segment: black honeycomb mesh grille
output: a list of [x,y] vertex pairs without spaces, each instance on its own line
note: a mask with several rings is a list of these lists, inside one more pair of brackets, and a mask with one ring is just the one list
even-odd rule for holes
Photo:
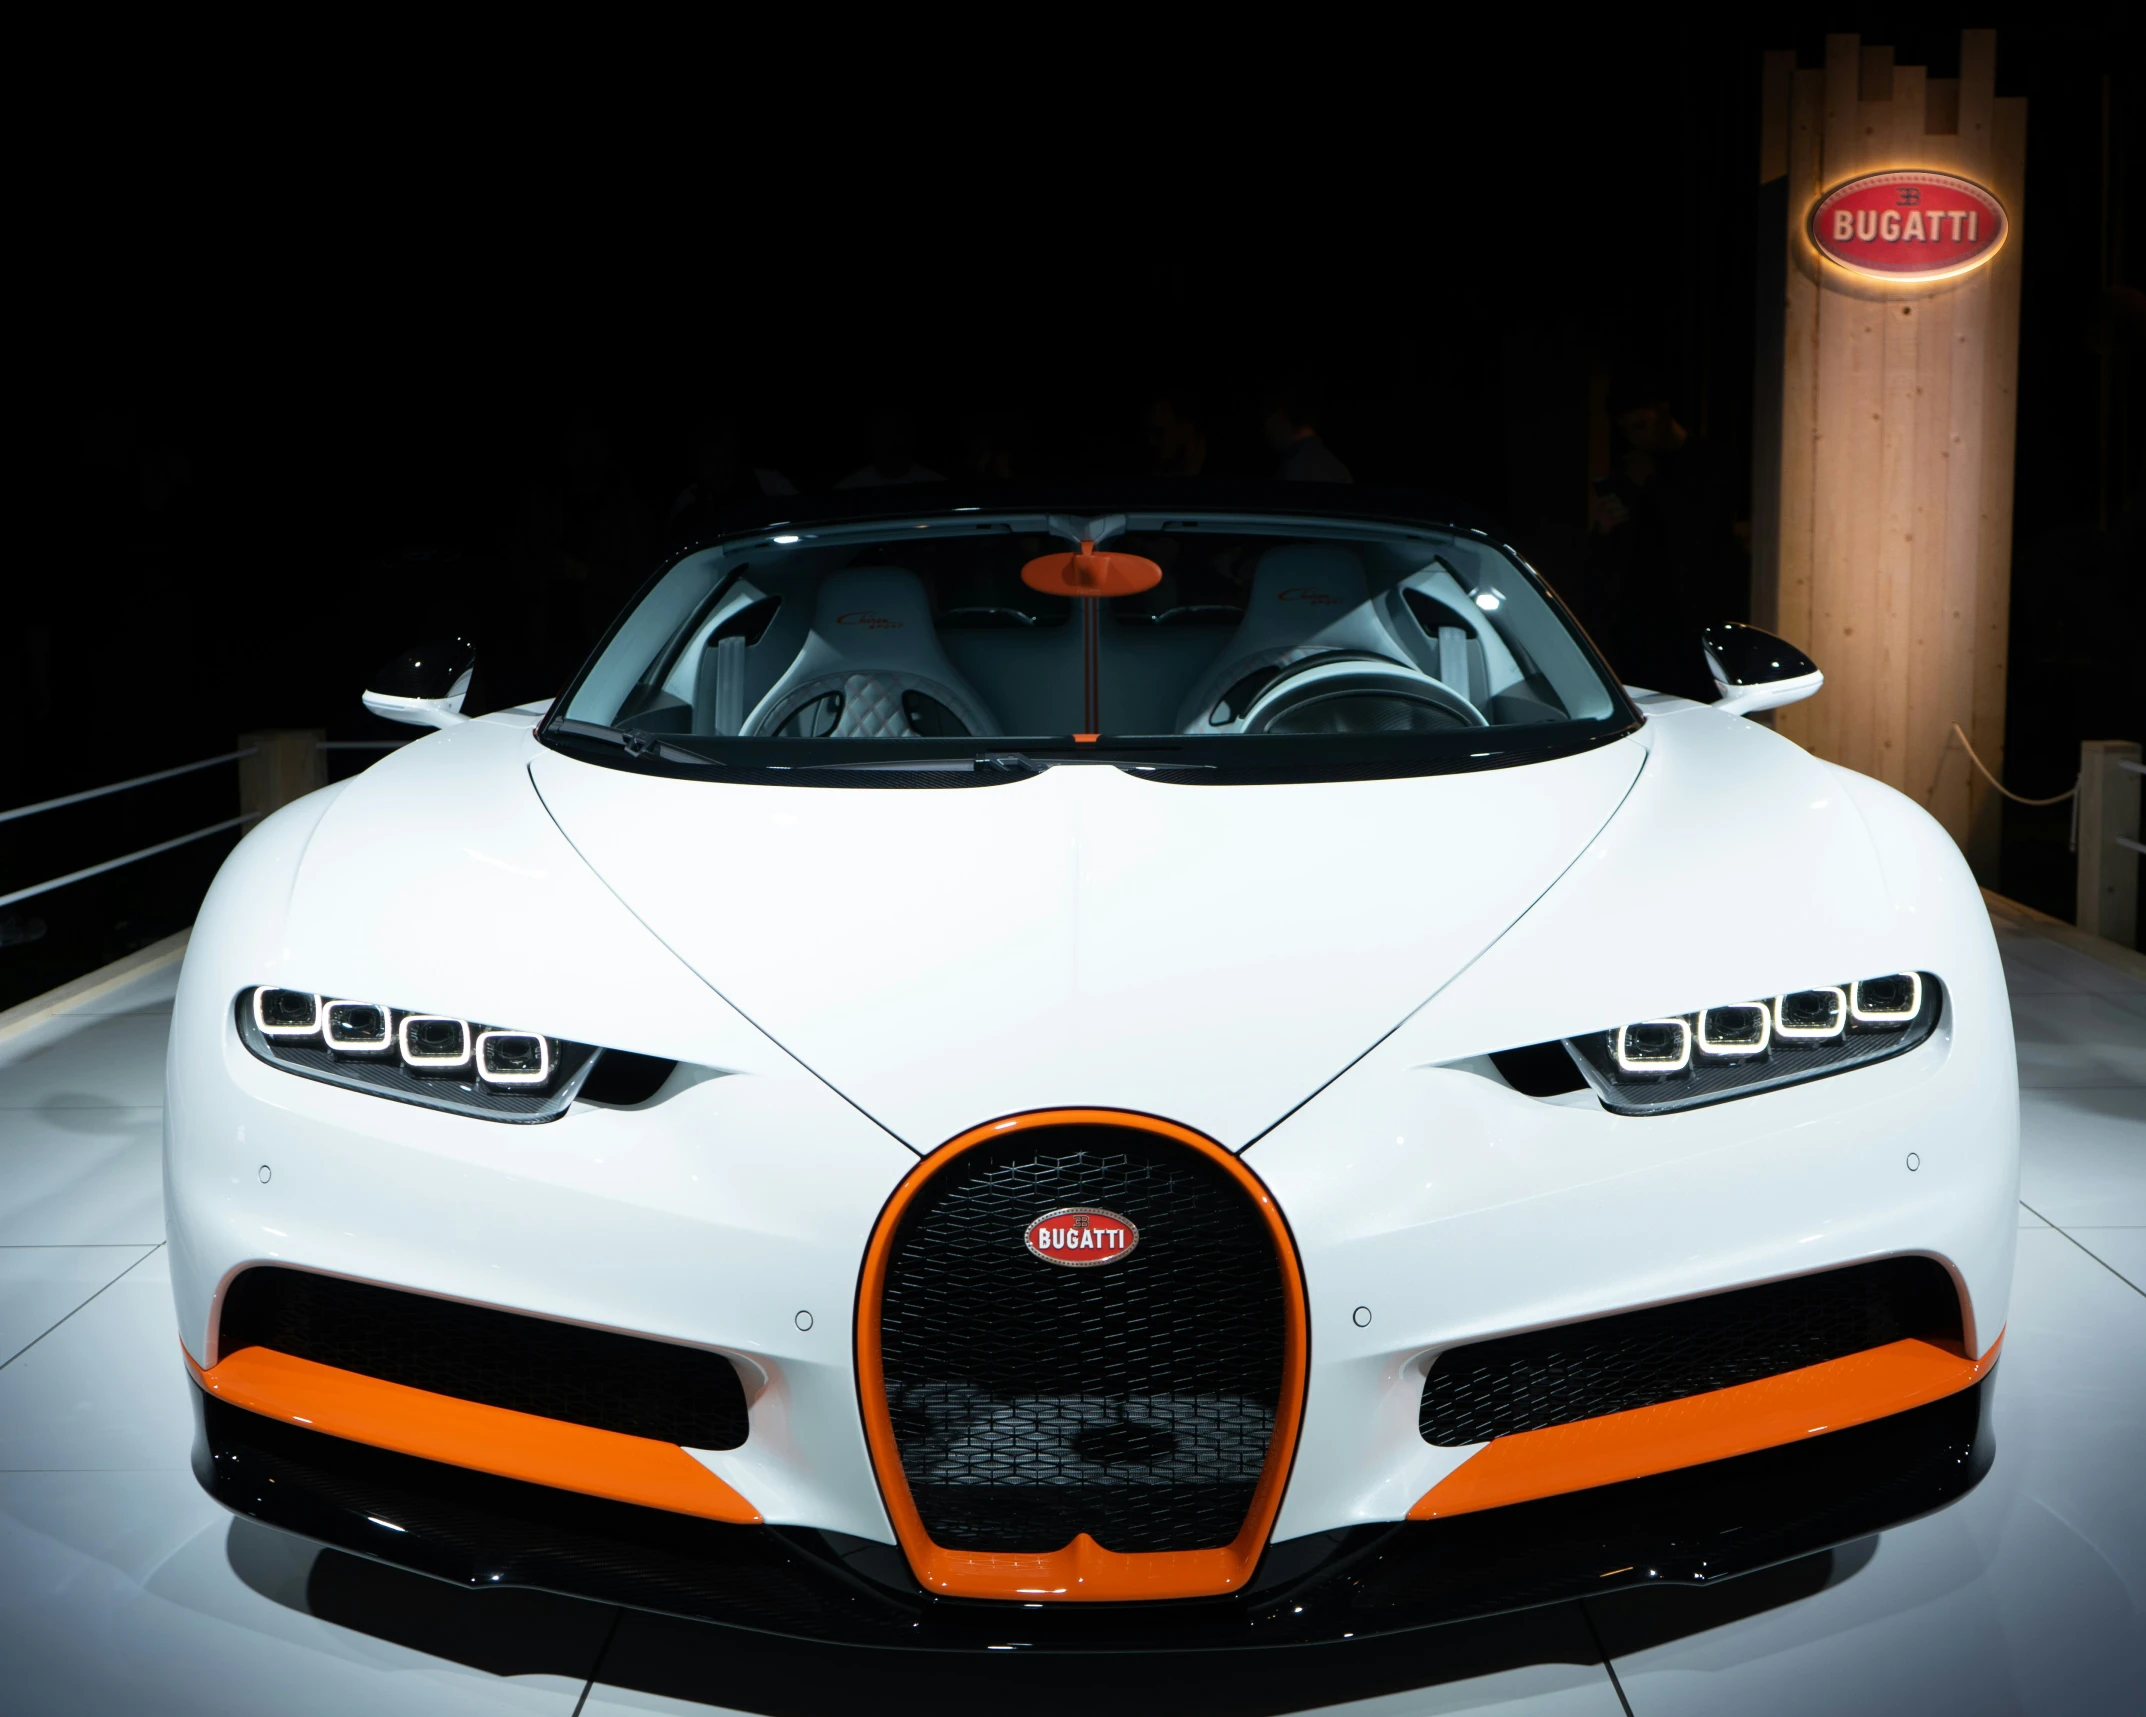
[[1418,1420],[1424,1440],[1440,1446],[1459,1446],[1655,1404],[1768,1377],[1909,1337],[1957,1341],[1961,1334],[1960,1303],[1952,1280],[1942,1266],[1927,1258],[1902,1257],[1469,1345],[1441,1354],[1426,1379]]
[[692,1448],[727,1449],[745,1442],[748,1422],[743,1390],[735,1368],[719,1354],[650,1339],[597,1330],[296,1270],[262,1265],[245,1271],[231,1284],[221,1317],[219,1355],[255,1345],[418,1389]]
[[[1030,1130],[969,1150],[931,1181],[906,1212],[890,1251],[879,1325],[888,1404],[909,1488],[932,1541],[953,1550],[1056,1551],[1084,1530],[1105,1548],[1128,1553],[1226,1546],[1241,1529],[1267,1456],[1283,1382],[1284,1309],[1281,1270],[1262,1214],[1226,1170],[1192,1150],[1141,1132],[1098,1124]],[[1033,1219],[1064,1206],[1099,1206],[1131,1220],[1141,1239],[1123,1259],[1093,1269],[1056,1266],[1029,1253],[1024,1236]]]

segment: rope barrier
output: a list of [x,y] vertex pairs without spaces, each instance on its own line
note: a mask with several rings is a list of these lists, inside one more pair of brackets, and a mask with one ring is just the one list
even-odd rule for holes
[[57,878],[0,896],[0,909],[25,900],[200,839],[258,820],[260,813],[247,813],[108,861],[87,867]]
[[1976,753],[1959,725],[1956,721],[1950,730],[1960,741],[1970,760],[1988,783],[2004,797],[2024,806],[2039,807],[2057,804],[2074,798],[2078,792],[2078,783],[2063,793],[2043,798],[2028,798],[2009,790],[1992,774]]
[[236,761],[256,754],[256,748],[249,748],[147,774],[101,787],[73,793],[0,812],[0,823],[10,821],[221,764]]

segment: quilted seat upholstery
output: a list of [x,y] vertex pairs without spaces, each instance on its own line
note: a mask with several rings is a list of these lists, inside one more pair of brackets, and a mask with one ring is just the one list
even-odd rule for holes
[[946,656],[938,640],[922,583],[905,568],[852,568],[829,576],[819,589],[812,626],[795,660],[763,697],[744,725],[745,733],[762,738],[787,731],[813,737],[873,739],[917,737],[909,706],[911,693],[931,701],[969,736],[996,736],[1001,730],[985,703]]

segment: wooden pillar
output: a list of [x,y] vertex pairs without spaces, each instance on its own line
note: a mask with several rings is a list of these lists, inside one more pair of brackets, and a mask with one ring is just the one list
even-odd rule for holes
[[[1754,621],[1804,648],[1828,675],[1824,693],[1778,713],[1777,728],[1818,754],[1879,778],[1925,804],[1953,834],[1985,878],[1995,871],[1998,805],[1950,731],[1956,722],[1994,772],[2002,769],[2026,102],[1995,97],[1995,32],[1963,31],[1960,78],[1937,80],[1848,34],[1827,37],[1824,68],[1799,68],[1792,53],[1767,54],[1763,67],[1760,206],[1771,229],[1761,234],[1759,366],[1754,433]],[[1945,280],[1911,282],[1858,275],[1821,256],[1810,239],[1810,216],[1820,197],[1859,175],[1905,169],[1945,172],[1975,181],[2003,202],[2009,228],[2002,246],[1983,265]]]

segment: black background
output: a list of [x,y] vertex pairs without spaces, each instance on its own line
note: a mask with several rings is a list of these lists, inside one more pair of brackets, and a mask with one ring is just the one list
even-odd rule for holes
[[[1554,583],[1584,580],[1591,387],[1653,373],[1717,467],[1733,518],[1748,519],[1759,53],[1787,45],[1818,66],[1826,29],[1856,30],[1937,76],[1957,73],[1958,31],[1858,8],[1705,15],[1216,17],[1202,27],[1085,15],[1003,21],[723,15],[599,42],[568,20],[454,42],[409,25],[310,22],[305,36],[53,41],[21,62],[30,129],[17,252],[15,519],[0,628],[0,807],[223,751],[243,728],[323,727],[336,739],[396,737],[356,703],[367,674],[424,635],[459,627],[484,650],[499,699],[550,692],[548,664],[515,657],[527,575],[514,545],[576,427],[602,432],[656,550],[697,422],[735,419],[748,455],[815,491],[866,460],[875,408],[912,413],[926,464],[957,471],[982,425],[1025,477],[1143,469],[1142,410],[1165,387],[1197,396],[1218,471],[1262,475],[1261,391],[1287,375],[1314,385],[1327,441],[1363,481],[1421,486],[1490,507]],[[2069,784],[2080,738],[2141,736],[2139,330],[2108,286],[2139,278],[2133,169],[2140,44],[2114,5],[2061,17],[2019,6],[1963,20],[1999,27],[1999,91],[2031,100],[2007,780],[2031,795]],[[11,909],[45,934],[0,947],[0,1006],[187,922],[227,835]],[[0,828],[0,893],[234,813],[229,768]],[[2064,810],[2007,812],[2002,888],[2068,918],[2072,866]],[[1718,592],[1725,616],[1746,606],[1741,542]]]

